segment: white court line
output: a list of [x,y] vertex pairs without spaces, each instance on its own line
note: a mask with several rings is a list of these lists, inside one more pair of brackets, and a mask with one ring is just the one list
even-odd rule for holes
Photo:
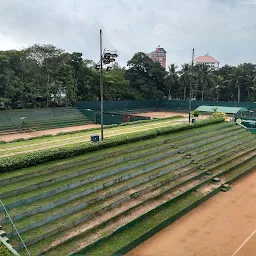
[[248,241],[256,232],[256,228],[254,231],[244,242],[235,252],[235,253],[231,255],[234,256],[240,251],[240,250]]

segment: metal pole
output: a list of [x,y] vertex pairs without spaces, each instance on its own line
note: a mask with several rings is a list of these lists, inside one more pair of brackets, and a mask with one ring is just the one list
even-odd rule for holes
[[[189,124],[191,121],[191,105],[192,91],[192,81],[190,81],[190,89],[189,104]],[[193,48],[192,55],[192,61],[191,74],[193,74],[193,70],[194,58],[194,50]]]
[[16,228],[16,227],[13,222],[9,214],[8,213],[8,212],[1,199],[0,198],[0,202],[6,214],[6,215],[9,219],[11,223],[17,234],[23,245],[23,246],[25,249],[28,255],[30,256],[30,254],[25,244],[18,231]]
[[100,28],[100,86],[101,102],[101,138],[102,142],[104,140],[103,131],[103,73],[102,56],[102,31]]

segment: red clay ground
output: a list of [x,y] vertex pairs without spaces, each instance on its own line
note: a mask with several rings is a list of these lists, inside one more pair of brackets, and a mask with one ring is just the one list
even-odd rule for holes
[[249,239],[249,238],[256,228],[256,170],[250,174],[233,184],[231,190],[225,193],[219,193],[195,209],[184,216],[180,219],[151,238],[126,255],[129,256],[256,256],[256,233]]
[[[166,112],[161,111],[157,112],[153,112],[139,113],[132,114],[138,116],[143,116],[155,118],[163,118],[167,117],[176,116],[178,115],[183,116],[188,118],[188,113],[182,112]],[[209,118],[211,115],[202,114],[198,116],[200,117],[196,117],[196,119],[200,120],[201,119]],[[226,121],[229,121],[231,117],[232,116],[227,116],[226,119]],[[192,115],[191,118],[194,118]]]
[[175,116],[180,115],[185,117],[189,115],[183,112],[171,112],[155,111],[157,112],[153,112],[137,113],[131,115],[142,116],[156,118],[162,118]]
[[98,127],[100,127],[100,125],[96,124],[89,124],[85,125],[68,127],[53,129],[38,131],[27,132],[11,134],[7,135],[0,135],[0,141],[9,141],[20,138],[26,138],[35,137],[48,134],[56,135],[57,133],[62,132],[76,131],[86,129]]

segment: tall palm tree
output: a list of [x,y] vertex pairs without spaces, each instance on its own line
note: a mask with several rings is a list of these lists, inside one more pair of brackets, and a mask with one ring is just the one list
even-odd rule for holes
[[186,93],[187,87],[189,87],[190,83],[192,83],[193,79],[191,71],[191,66],[189,64],[186,64],[182,65],[182,71],[181,69],[180,74],[181,74],[178,80],[183,90],[183,98],[185,101],[186,97]]
[[215,77],[212,72],[212,70],[208,65],[204,64],[199,64],[198,67],[196,77],[198,87],[200,87],[201,93],[201,97],[202,101],[204,100],[204,96],[206,89],[209,90],[211,89],[211,87],[214,83],[214,77]]
[[167,86],[168,92],[168,100],[172,99],[171,98],[171,88],[176,85],[178,80],[178,76],[176,70],[177,66],[176,66],[173,64],[171,64],[168,68],[168,75],[167,73],[164,77],[164,81],[166,88]]
[[245,73],[244,68],[242,64],[241,64],[236,67],[231,75],[231,80],[230,78],[229,83],[232,87],[234,84],[237,89],[237,98],[238,102],[240,102],[241,94],[241,88],[244,84],[245,77]]
[[216,101],[218,102],[220,94],[220,91],[223,87],[224,78],[220,75],[216,76],[216,77],[214,81],[214,88],[213,86],[212,91],[214,91],[215,94],[216,92]]

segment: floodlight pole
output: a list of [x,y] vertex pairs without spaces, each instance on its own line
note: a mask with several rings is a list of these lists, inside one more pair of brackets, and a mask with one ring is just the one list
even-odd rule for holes
[[101,103],[101,141],[105,140],[104,139],[103,132],[103,71],[102,56],[103,52],[102,54],[102,31],[100,28],[100,87]]
[[[191,105],[192,91],[192,81],[190,81],[190,88],[189,103],[189,124],[191,121]],[[193,74],[194,57],[194,49],[193,47],[192,56],[192,61],[191,74]]]

